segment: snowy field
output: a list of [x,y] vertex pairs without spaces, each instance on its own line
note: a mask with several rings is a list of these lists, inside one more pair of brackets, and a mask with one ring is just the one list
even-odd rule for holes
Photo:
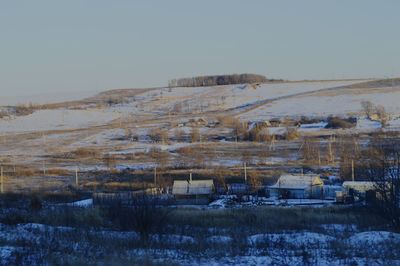
[[[56,130],[84,128],[108,123],[114,119],[140,115],[165,115],[175,111],[199,113],[209,111],[221,111],[221,115],[227,110],[248,107],[261,101],[294,95],[301,93],[316,91],[323,89],[339,87],[353,84],[361,81],[327,81],[323,82],[299,82],[262,84],[256,87],[249,85],[235,85],[208,87],[186,88],[165,88],[147,91],[126,99],[126,102],[102,109],[72,110],[59,109],[45,110],[40,110],[28,116],[0,118],[0,132],[6,133],[17,132],[27,132],[47,130]],[[81,99],[94,94],[85,92],[81,94],[57,94],[54,100],[50,94],[38,96],[42,103],[57,102],[65,100]],[[251,118],[266,115],[262,108],[258,108],[262,114],[249,112],[247,117]],[[3,102],[8,105],[19,102],[9,101],[6,97]],[[27,98],[20,98],[23,103]],[[283,111],[278,108],[278,112]],[[39,101],[30,101],[36,103]]]
[[170,90],[164,90],[163,94],[163,98],[160,102],[159,109],[164,110],[170,108],[175,104],[179,102],[183,103],[183,107],[184,111],[225,110],[235,108],[244,107],[258,102],[264,100],[279,98],[306,92],[317,91],[323,89],[345,86],[361,82],[362,81],[322,81],[318,82],[298,82],[276,83],[268,83],[257,86],[247,85],[233,85],[209,87],[187,88],[174,88]]
[[366,89],[366,93],[359,93],[351,94],[350,88],[348,91],[340,90],[336,93],[330,93],[327,95],[320,93],[293,97],[275,101],[264,105],[240,116],[243,119],[260,119],[258,120],[280,117],[298,117],[302,116],[317,117],[325,117],[330,115],[343,116],[356,115],[362,112],[361,103],[363,101],[370,101],[376,105],[381,105],[385,107],[386,111],[396,117],[400,115],[400,105],[398,104],[400,100],[400,87],[395,90],[388,88],[386,89],[382,88],[379,93],[375,91],[370,93]]
[[4,119],[0,119],[0,132],[4,133],[21,132],[46,131],[49,130],[61,130],[82,128],[86,128],[92,126],[100,125],[108,123],[113,120],[120,117],[120,114],[116,112],[111,112],[98,109],[92,110],[75,110],[58,109],[54,110],[39,110],[30,115]]

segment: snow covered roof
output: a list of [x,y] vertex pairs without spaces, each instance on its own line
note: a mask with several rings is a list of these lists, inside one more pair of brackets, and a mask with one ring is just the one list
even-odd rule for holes
[[201,180],[185,181],[181,181],[175,180],[173,184],[173,188],[172,193],[175,195],[205,195],[212,194],[214,186],[213,180]]
[[286,174],[288,175],[282,175],[274,185],[269,187],[272,188],[295,189],[304,189],[312,186],[316,186],[323,185],[323,182],[318,175],[292,175]]
[[345,181],[342,186],[346,189],[353,189],[361,192],[365,192],[369,190],[373,190],[376,188],[376,184],[375,182],[363,181]]

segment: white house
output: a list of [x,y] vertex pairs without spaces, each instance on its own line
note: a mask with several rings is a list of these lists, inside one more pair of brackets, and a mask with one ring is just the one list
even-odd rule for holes
[[318,175],[295,175],[285,174],[287,175],[282,175],[274,185],[267,188],[270,197],[281,198],[281,197],[286,198],[302,199],[303,198],[322,198],[323,194],[323,182]]
[[212,195],[213,195],[215,189],[214,186],[213,180],[175,180],[173,184],[172,193],[176,199],[177,203],[185,204],[208,204]]

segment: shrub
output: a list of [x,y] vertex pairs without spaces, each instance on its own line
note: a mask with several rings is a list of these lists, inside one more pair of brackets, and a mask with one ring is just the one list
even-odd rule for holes
[[81,158],[95,157],[98,157],[100,154],[99,150],[95,149],[97,148],[84,147],[83,148],[79,148],[71,153],[76,157]]
[[328,128],[336,129],[341,128],[351,128],[355,127],[356,123],[357,123],[357,119],[352,117],[348,118],[344,118],[334,117],[332,116],[328,118],[328,125],[325,127]]
[[168,140],[168,131],[157,128],[152,128],[149,132],[148,136],[149,136],[152,142],[167,142]]
[[285,139],[288,140],[294,140],[298,138],[299,136],[299,134],[296,128],[287,128],[286,132],[284,136]]
[[39,107],[32,105],[34,104],[31,104],[27,105],[19,105],[15,107],[15,114],[18,116],[24,116],[32,114],[35,110],[39,108]]
[[30,209],[34,211],[38,211],[42,209],[42,200],[36,195],[32,195],[30,202]]

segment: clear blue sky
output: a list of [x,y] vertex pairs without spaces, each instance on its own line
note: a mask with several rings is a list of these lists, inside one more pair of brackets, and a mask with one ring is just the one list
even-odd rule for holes
[[321,79],[400,76],[400,1],[396,0],[339,0],[335,1],[313,0],[278,0],[274,1],[260,0],[245,1],[241,0],[203,0],[199,1],[179,0],[140,1],[78,0],[59,1],[55,0],[0,1],[0,95],[34,94],[41,92],[57,91],[100,90],[114,88],[155,86],[167,84],[168,79],[195,75],[252,72],[275,78],[300,79]]

